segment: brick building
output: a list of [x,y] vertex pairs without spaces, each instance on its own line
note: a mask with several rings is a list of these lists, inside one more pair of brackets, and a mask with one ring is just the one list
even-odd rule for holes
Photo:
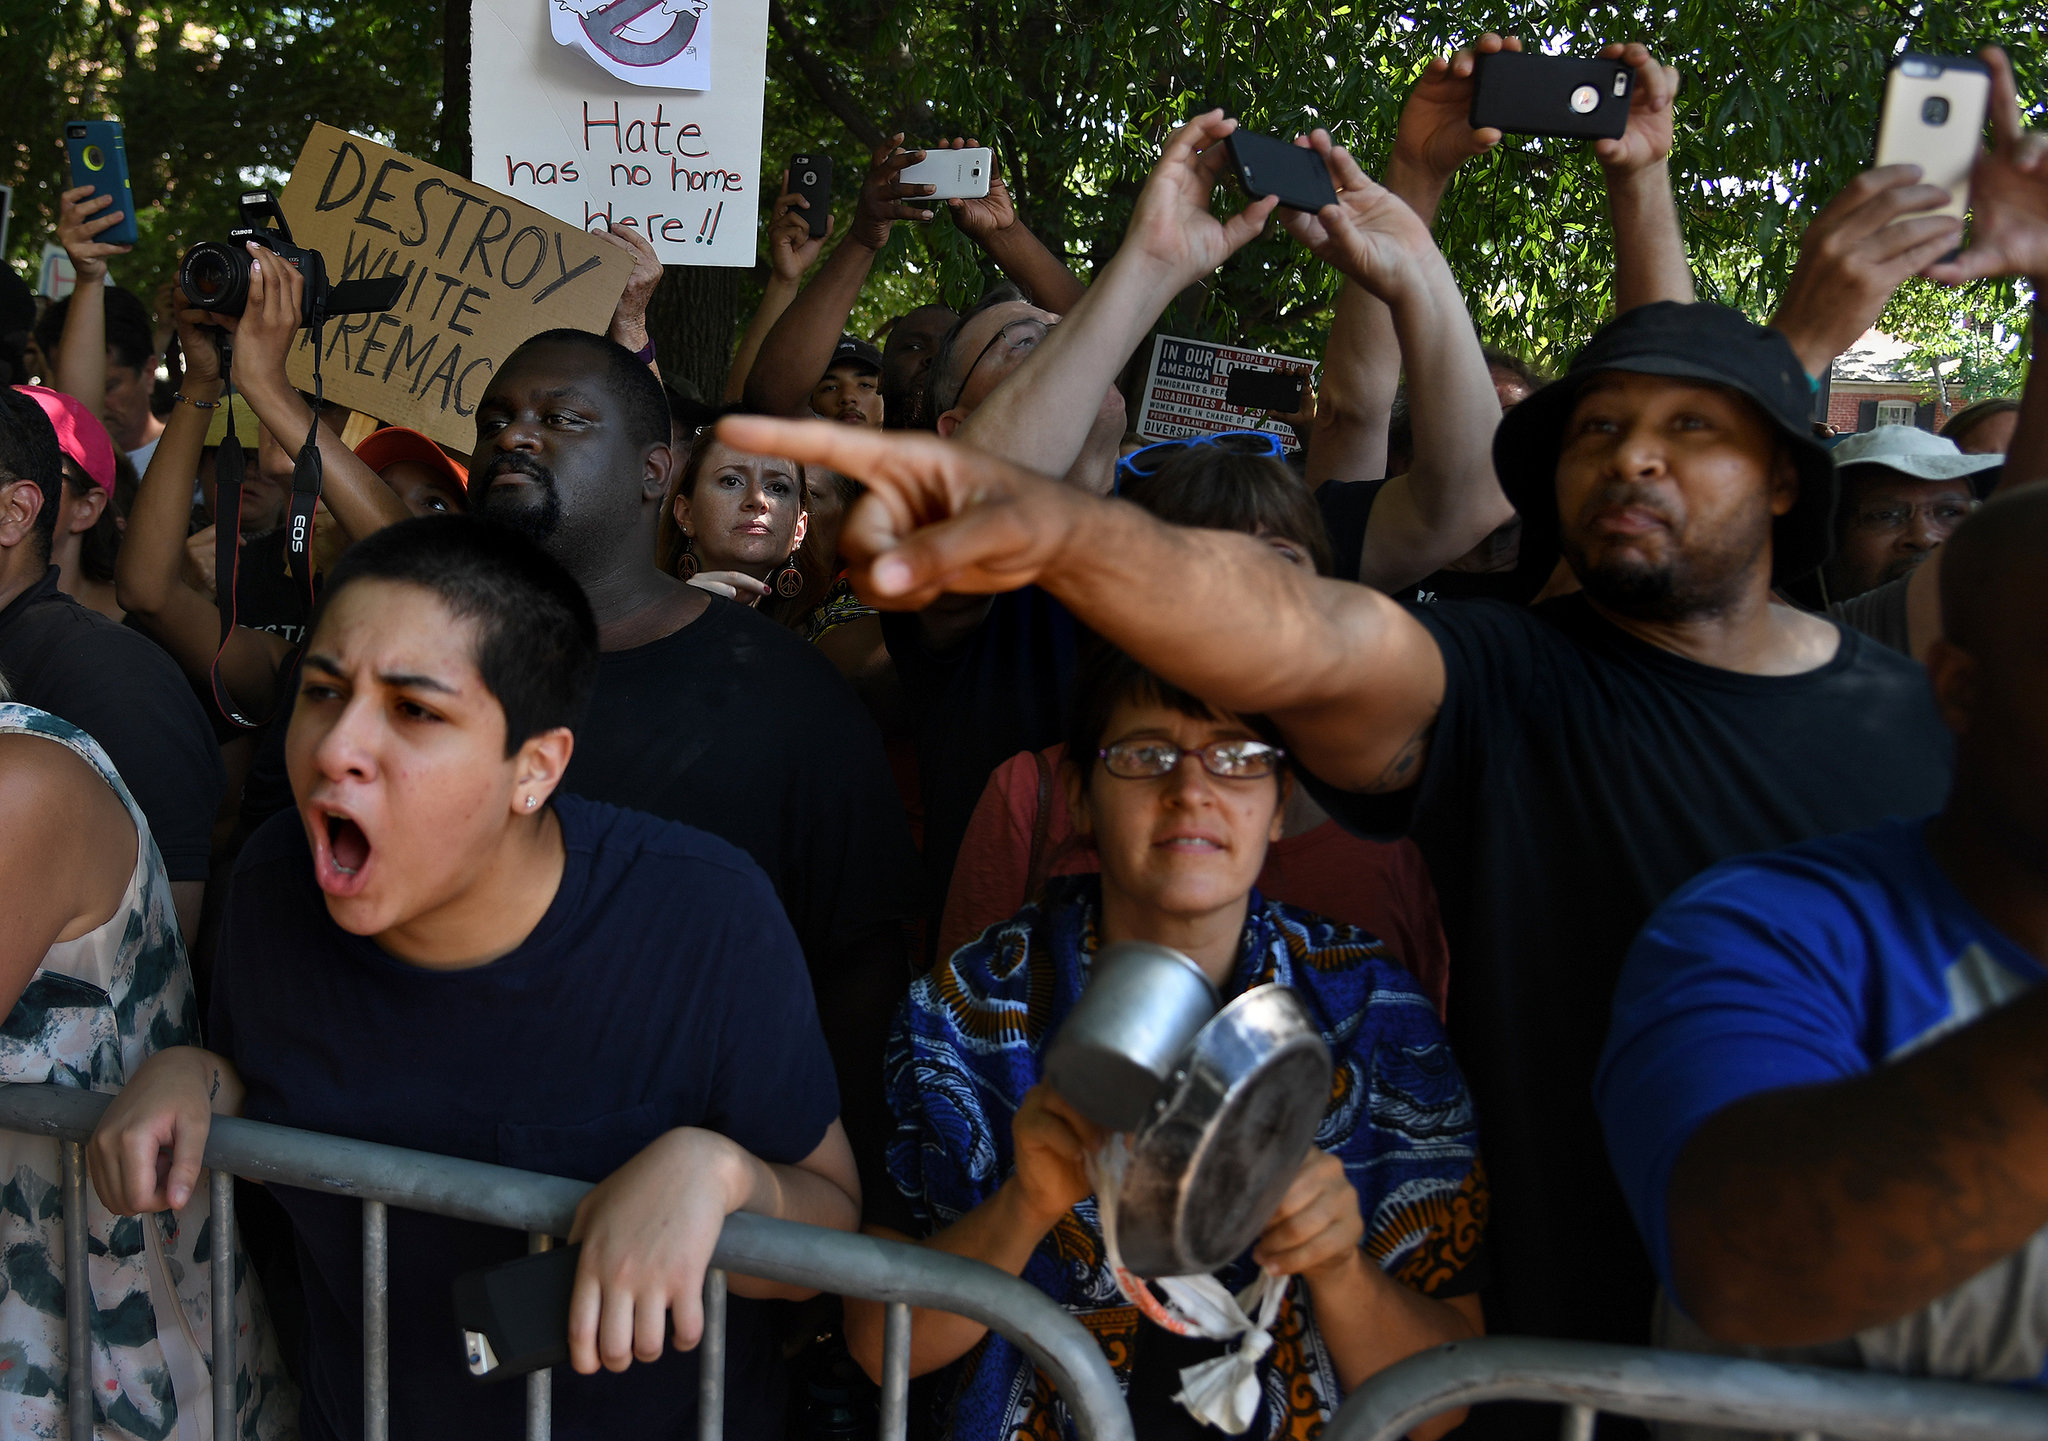
[[1936,431],[1948,417],[1967,403],[1952,384],[1946,388],[1946,407],[1939,403],[1934,375],[1924,367],[1916,367],[1908,357],[1908,345],[1874,329],[1866,332],[1851,348],[1835,361],[1831,376],[1827,421],[1837,434],[1868,431],[1881,424],[1910,424]]

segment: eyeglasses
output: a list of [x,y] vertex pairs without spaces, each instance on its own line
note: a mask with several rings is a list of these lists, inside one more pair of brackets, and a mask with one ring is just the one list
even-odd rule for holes
[[1947,497],[1917,505],[1899,503],[1857,509],[1852,516],[1852,522],[1858,529],[1870,532],[1886,532],[1904,529],[1916,516],[1925,516],[1937,526],[1953,527],[1966,517],[1974,507],[1974,502]]
[[1193,447],[1209,447],[1235,454],[1281,459],[1286,455],[1285,447],[1277,433],[1261,430],[1236,430],[1160,442],[1145,446],[1120,459],[1116,467],[1118,484],[1132,478],[1152,475],[1179,454]]
[[1109,775],[1127,779],[1159,778],[1173,773],[1185,756],[1196,756],[1209,774],[1222,779],[1262,779],[1276,774],[1286,753],[1282,748],[1251,740],[1221,740],[1195,750],[1183,749],[1168,742],[1153,740],[1134,740],[1119,742],[1097,751]]
[[956,408],[968,384],[978,367],[999,344],[1005,347],[1004,354],[1019,364],[1042,342],[1051,328],[1059,323],[1057,319],[1048,321],[1033,317],[1021,317],[1002,326],[990,339],[963,373],[947,410]]

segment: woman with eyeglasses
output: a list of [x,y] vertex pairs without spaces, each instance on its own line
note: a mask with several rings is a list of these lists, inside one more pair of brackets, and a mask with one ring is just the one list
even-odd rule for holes
[[[1263,981],[1292,986],[1315,1019],[1338,1067],[1325,1118],[1284,1199],[1256,1245],[1220,1275],[1235,1293],[1262,1269],[1295,1277],[1259,1369],[1263,1412],[1248,1435],[1300,1435],[1365,1380],[1410,1353],[1479,1334],[1486,1194],[1469,1099],[1429,1001],[1369,934],[1263,898],[1255,884],[1290,794],[1282,754],[1240,716],[1216,711],[1097,642],[1082,663],[1061,782],[1076,823],[1100,854],[1101,874],[1054,878],[1044,896],[958,951],[913,985],[893,1029],[884,1075],[896,1129],[886,1162],[897,1194],[869,1198],[875,1232],[981,1260],[1031,1281],[1083,1320],[1126,1385],[1135,1432],[1149,1439],[1213,1434],[1173,1401],[1184,1368],[1223,1353],[1225,1344],[1177,1337],[1142,1320],[1111,1274],[1084,1157],[1105,1138],[1041,1081],[1043,1050],[1081,993],[1100,947],[1125,940],[1164,943],[1192,957],[1226,1000]],[[922,1309],[913,1314],[911,1374],[958,1366],[938,1395],[947,1433],[961,1441],[997,1441],[1039,1430],[1056,1400],[1028,1357],[975,1321]],[[846,1301],[848,1347],[872,1376],[880,1374],[883,1306]],[[1430,1439],[1460,1418],[1441,1417],[1415,1433]]]

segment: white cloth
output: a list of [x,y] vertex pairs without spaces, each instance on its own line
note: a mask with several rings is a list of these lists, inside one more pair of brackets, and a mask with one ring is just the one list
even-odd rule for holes
[[1168,1298],[1164,1304],[1122,1262],[1118,1241],[1117,1202],[1130,1153],[1124,1135],[1114,1135],[1089,1160],[1108,1262],[1120,1290],[1145,1316],[1173,1333],[1238,1343],[1226,1354],[1180,1370],[1181,1388],[1173,1398],[1196,1420],[1234,1435],[1245,1433],[1261,1411],[1257,1365],[1273,1345],[1270,1333],[1291,1278],[1263,1273],[1235,1297],[1211,1274],[1155,1279]]

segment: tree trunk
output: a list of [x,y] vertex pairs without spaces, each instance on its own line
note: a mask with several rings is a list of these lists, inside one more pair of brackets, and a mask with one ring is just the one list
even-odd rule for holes
[[440,139],[437,163],[446,169],[469,177],[472,150],[470,128],[471,0],[444,0],[443,73],[443,107],[440,119]]
[[647,317],[648,331],[657,348],[657,361],[666,380],[688,380],[707,401],[715,404],[722,391],[738,325],[741,267],[670,266],[651,299]]

